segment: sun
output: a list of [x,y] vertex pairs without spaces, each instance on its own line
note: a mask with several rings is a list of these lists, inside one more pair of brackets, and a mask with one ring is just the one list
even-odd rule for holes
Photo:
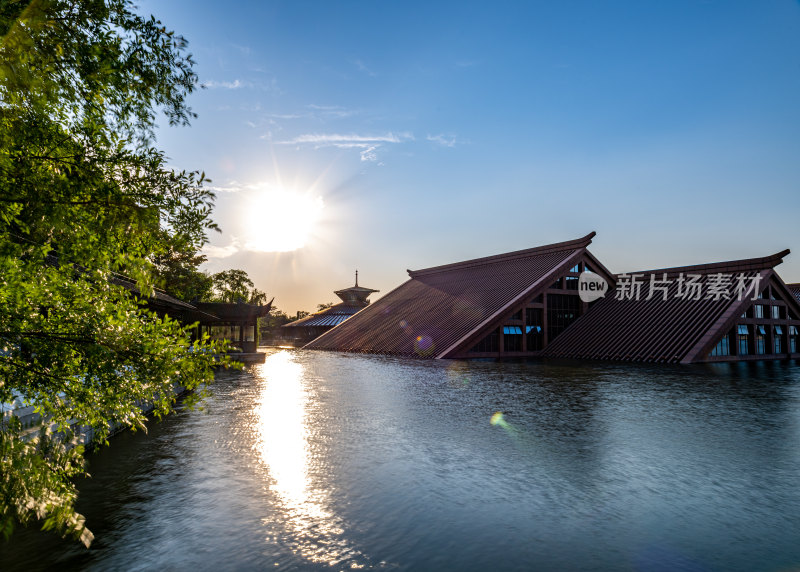
[[267,189],[257,191],[247,203],[243,214],[247,233],[247,249],[264,252],[288,252],[303,248],[314,235],[322,216],[324,202],[322,198],[309,192],[300,192],[284,189]]

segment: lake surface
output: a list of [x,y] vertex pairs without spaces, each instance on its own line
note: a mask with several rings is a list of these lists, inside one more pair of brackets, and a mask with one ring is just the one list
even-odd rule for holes
[[265,363],[240,372],[222,372],[203,410],[181,410],[143,433],[123,434],[88,459],[92,478],[80,481],[80,509],[97,538],[90,550],[34,530],[21,530],[9,544],[0,543],[0,567],[4,570],[73,569],[106,570],[352,570],[796,570],[800,565],[800,364],[786,362],[683,367],[582,363],[421,362],[381,357],[270,349]]

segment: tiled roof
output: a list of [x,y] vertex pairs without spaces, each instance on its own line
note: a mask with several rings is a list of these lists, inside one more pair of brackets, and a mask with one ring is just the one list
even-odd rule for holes
[[[704,296],[699,300],[677,297],[679,284],[675,279],[680,273],[701,275],[699,282],[706,293],[708,284],[716,274],[730,275],[734,280],[740,272],[750,279],[761,274],[760,289],[765,288],[774,273],[773,268],[788,254],[789,250],[767,257],[702,265],[662,269],[617,275],[618,281],[633,274],[642,274],[644,282],[640,299],[620,299],[612,292],[594,304],[586,314],[569,327],[547,346],[542,355],[554,357],[600,359],[655,362],[695,362],[707,346],[721,336],[751,303],[752,294],[745,295],[741,301],[737,295],[731,295],[730,299],[709,299]],[[646,300],[651,273],[660,281],[665,273],[670,281],[665,301],[663,294],[657,292],[650,300]]]
[[794,283],[790,284],[787,284],[787,287],[799,302],[800,300],[800,283]]
[[[164,291],[160,289],[154,288],[152,292],[151,299],[160,302],[177,309],[196,310],[194,306],[178,299],[168,294]],[[139,288],[135,281],[119,274],[113,274],[109,280],[113,284],[121,286],[136,294],[140,294]]]
[[287,323],[281,327],[285,329],[309,327],[333,327],[343,322],[364,308],[364,305],[352,305],[341,303],[321,311],[293,322]]
[[353,317],[305,346],[306,348],[396,355],[427,358],[446,357],[454,353],[477,331],[499,318],[519,300],[551,285],[559,273],[569,268],[591,242],[594,232],[581,239],[415,271],[409,271],[409,280]]

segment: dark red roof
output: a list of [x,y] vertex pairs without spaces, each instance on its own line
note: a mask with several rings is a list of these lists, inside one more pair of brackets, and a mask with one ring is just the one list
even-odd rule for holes
[[429,358],[446,357],[457,352],[474,333],[499,318],[521,299],[547,287],[579,259],[596,233],[592,233],[580,239],[415,271],[409,271],[409,280],[348,320],[308,344],[305,348],[398,355]]
[[271,302],[265,305],[255,305],[244,303],[199,302],[195,304],[198,309],[202,311],[213,315],[221,321],[251,320],[268,315],[271,308]]
[[[750,278],[761,275],[760,290],[766,287],[774,275],[773,268],[790,252],[786,250],[768,257],[691,266],[653,270],[617,275],[618,281],[633,274],[644,275],[641,299],[618,299],[615,292],[596,302],[587,313],[569,327],[547,346],[542,355],[556,357],[658,362],[692,362],[705,358],[708,346],[719,339],[752,302],[752,295],[745,295],[741,301],[735,294],[728,300],[701,299],[697,300],[676,297],[679,286],[674,278],[681,274],[698,274],[705,293],[710,280],[717,274],[730,275],[736,284],[736,276],[741,273]],[[646,300],[650,275],[662,280],[664,272],[672,281],[667,290],[667,299],[657,292],[651,300]]]
[[789,290],[795,297],[799,302],[800,300],[800,283],[792,283],[786,285]]

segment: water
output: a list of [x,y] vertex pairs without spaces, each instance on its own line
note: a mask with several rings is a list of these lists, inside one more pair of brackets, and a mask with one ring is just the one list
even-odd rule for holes
[[89,458],[92,478],[80,482],[80,508],[97,538],[90,550],[34,530],[23,530],[0,548],[1,569],[178,570],[334,570],[363,568],[401,570],[788,570],[800,567],[800,364],[768,363],[688,367],[561,363],[421,362],[369,356],[273,350],[264,364],[242,372],[222,373],[204,410],[181,411],[143,433],[121,435]]

